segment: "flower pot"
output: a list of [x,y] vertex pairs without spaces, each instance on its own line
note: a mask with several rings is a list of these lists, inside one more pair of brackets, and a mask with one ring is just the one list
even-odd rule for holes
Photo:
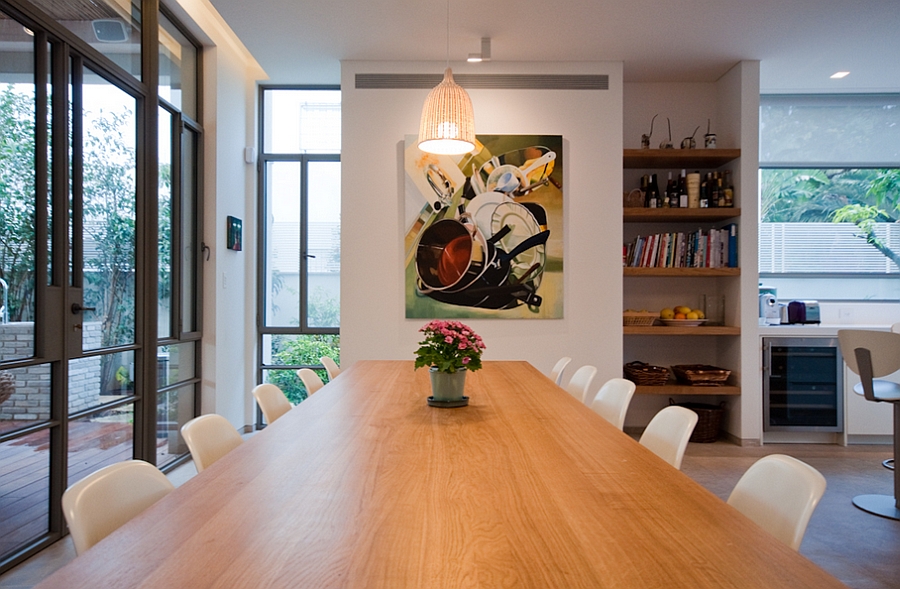
[[466,368],[460,369],[453,373],[447,372],[441,372],[435,367],[430,367],[430,374],[432,395],[428,400],[429,405],[441,407],[456,407],[468,405],[468,397],[464,397],[465,380],[467,372]]

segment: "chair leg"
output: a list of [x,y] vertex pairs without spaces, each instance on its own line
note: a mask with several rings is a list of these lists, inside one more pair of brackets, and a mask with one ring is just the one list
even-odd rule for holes
[[[900,493],[900,470],[894,469],[893,473],[894,485],[894,496],[882,495],[861,495],[854,497],[853,504],[857,507],[870,513],[894,520],[900,520]],[[900,429],[900,402],[893,402],[893,421],[894,429],[893,444],[895,458],[900,452],[900,437],[898,433]]]
[[884,467],[889,469],[894,470],[894,458],[889,458],[891,459],[884,460],[882,464],[883,464]]

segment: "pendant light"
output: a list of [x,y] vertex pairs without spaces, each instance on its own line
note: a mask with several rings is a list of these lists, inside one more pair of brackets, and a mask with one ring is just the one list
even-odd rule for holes
[[472,151],[475,146],[474,117],[471,99],[463,88],[455,83],[449,63],[449,40],[450,36],[449,17],[450,5],[447,1],[447,64],[442,81],[431,90],[424,103],[420,125],[418,148],[429,153],[448,155],[462,154]]

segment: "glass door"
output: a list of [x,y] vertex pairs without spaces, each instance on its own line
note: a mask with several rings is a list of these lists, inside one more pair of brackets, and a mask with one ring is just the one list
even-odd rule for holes
[[67,352],[68,486],[103,466],[134,456],[134,436],[137,361],[136,328],[136,286],[137,102],[135,98],[74,58],[72,62],[71,89],[71,135],[70,258],[67,304],[68,330]]
[[0,571],[59,538],[64,529],[59,499],[69,485],[105,465],[147,454],[140,445],[142,428],[141,351],[141,269],[136,256],[141,214],[139,207],[141,92],[132,75],[99,66],[90,53],[51,35],[24,15],[0,13],[0,226],[0,456]]

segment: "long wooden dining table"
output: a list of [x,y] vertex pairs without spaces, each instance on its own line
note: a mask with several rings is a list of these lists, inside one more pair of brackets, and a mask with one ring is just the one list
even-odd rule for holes
[[38,585],[70,589],[133,588],[462,588],[756,588],[825,589],[844,585],[590,410],[526,362],[492,361],[467,376],[468,406],[451,409],[428,407],[429,381],[427,370],[414,371],[412,361],[365,361],[356,363],[314,395]]

